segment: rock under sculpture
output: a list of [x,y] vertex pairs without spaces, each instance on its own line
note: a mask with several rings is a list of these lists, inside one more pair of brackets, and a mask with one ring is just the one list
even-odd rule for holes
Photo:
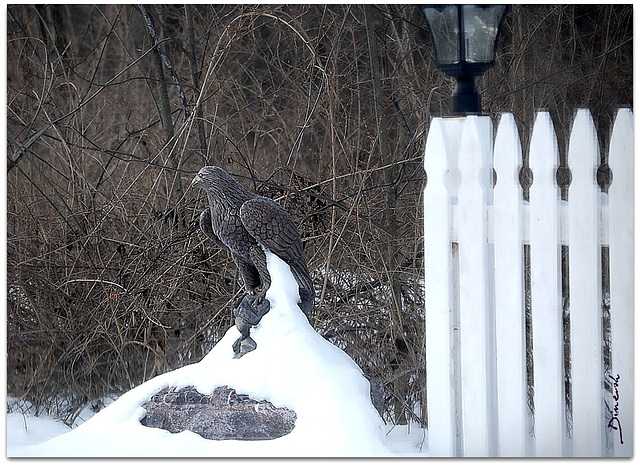
[[269,401],[256,401],[245,395],[237,394],[235,390],[226,386],[217,387],[210,395],[201,394],[192,385],[180,389],[168,387],[155,394],[143,406],[146,410],[146,415],[141,421],[142,425],[153,428],[159,428],[175,433],[188,430],[198,434],[204,438],[212,440],[267,440],[281,437],[291,432],[295,426],[296,412],[285,407],[274,407]]

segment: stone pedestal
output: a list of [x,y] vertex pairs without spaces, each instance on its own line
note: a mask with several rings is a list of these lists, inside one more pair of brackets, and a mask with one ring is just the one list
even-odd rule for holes
[[280,408],[275,407],[268,401],[256,401],[245,395],[237,394],[235,390],[226,386],[216,388],[212,394],[206,395],[199,392],[191,385],[180,389],[166,388],[152,396],[151,400],[143,405],[147,412],[141,422],[144,426],[164,429],[172,433],[176,433],[188,430],[198,434],[204,438],[212,440],[267,440],[281,437],[291,432],[295,426],[296,412],[284,407]]

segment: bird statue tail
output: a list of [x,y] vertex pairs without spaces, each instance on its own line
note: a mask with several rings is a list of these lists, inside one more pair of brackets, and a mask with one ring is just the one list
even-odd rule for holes
[[300,302],[299,307],[308,318],[310,318],[310,311],[314,304],[315,292],[312,279],[305,263],[299,263],[301,264],[296,264],[291,267],[291,271],[298,284],[299,288]]

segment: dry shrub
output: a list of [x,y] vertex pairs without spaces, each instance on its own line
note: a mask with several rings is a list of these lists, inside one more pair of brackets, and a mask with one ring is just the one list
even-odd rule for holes
[[[8,8],[7,93],[8,174],[7,178],[8,392],[71,423],[82,405],[110,393],[120,393],[159,373],[199,360],[232,324],[230,308],[241,287],[232,261],[198,232],[197,219],[206,201],[187,187],[194,173],[205,164],[221,165],[251,189],[278,199],[297,220],[318,293],[313,320],[320,333],[350,354],[365,371],[385,384],[387,418],[403,424],[412,418],[426,422],[421,194],[424,181],[422,162],[426,123],[431,115],[445,113],[452,84],[434,68],[432,46],[415,6],[307,5],[163,5],[145,6],[149,24],[137,7],[122,5],[13,5]],[[537,107],[549,106],[558,122],[568,122],[575,106],[595,107],[598,120],[606,120],[618,104],[631,104],[631,8],[624,6],[512,6],[495,69],[479,80],[487,112],[513,111],[521,124],[529,124]],[[579,80],[569,82],[577,63],[584,64]]]

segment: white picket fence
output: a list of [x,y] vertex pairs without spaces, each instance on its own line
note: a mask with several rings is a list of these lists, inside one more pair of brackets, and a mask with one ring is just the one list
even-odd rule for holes
[[[595,179],[601,155],[590,111],[577,111],[570,137],[567,156],[572,178],[567,201],[562,201],[556,177],[559,160],[558,143],[549,113],[538,112],[532,132],[529,150],[529,165],[533,178],[528,201],[524,201],[518,175],[522,166],[522,149],[513,115],[502,114],[495,137],[490,117],[434,118],[429,128],[425,158],[427,181],[424,194],[428,427],[430,456],[632,456],[633,426],[633,114],[628,108],[617,113],[608,148],[608,164],[614,177],[607,193],[602,193]],[[563,330],[562,253],[568,251],[570,330]],[[608,247],[610,296],[603,299],[610,307],[610,319],[603,322],[602,247]],[[530,303],[530,333],[526,333],[525,302]],[[570,395],[565,397],[565,375],[569,375]],[[610,354],[610,366],[605,366],[604,352]],[[570,368],[565,369],[566,354],[570,352]],[[611,344],[604,351],[604,334]]]

